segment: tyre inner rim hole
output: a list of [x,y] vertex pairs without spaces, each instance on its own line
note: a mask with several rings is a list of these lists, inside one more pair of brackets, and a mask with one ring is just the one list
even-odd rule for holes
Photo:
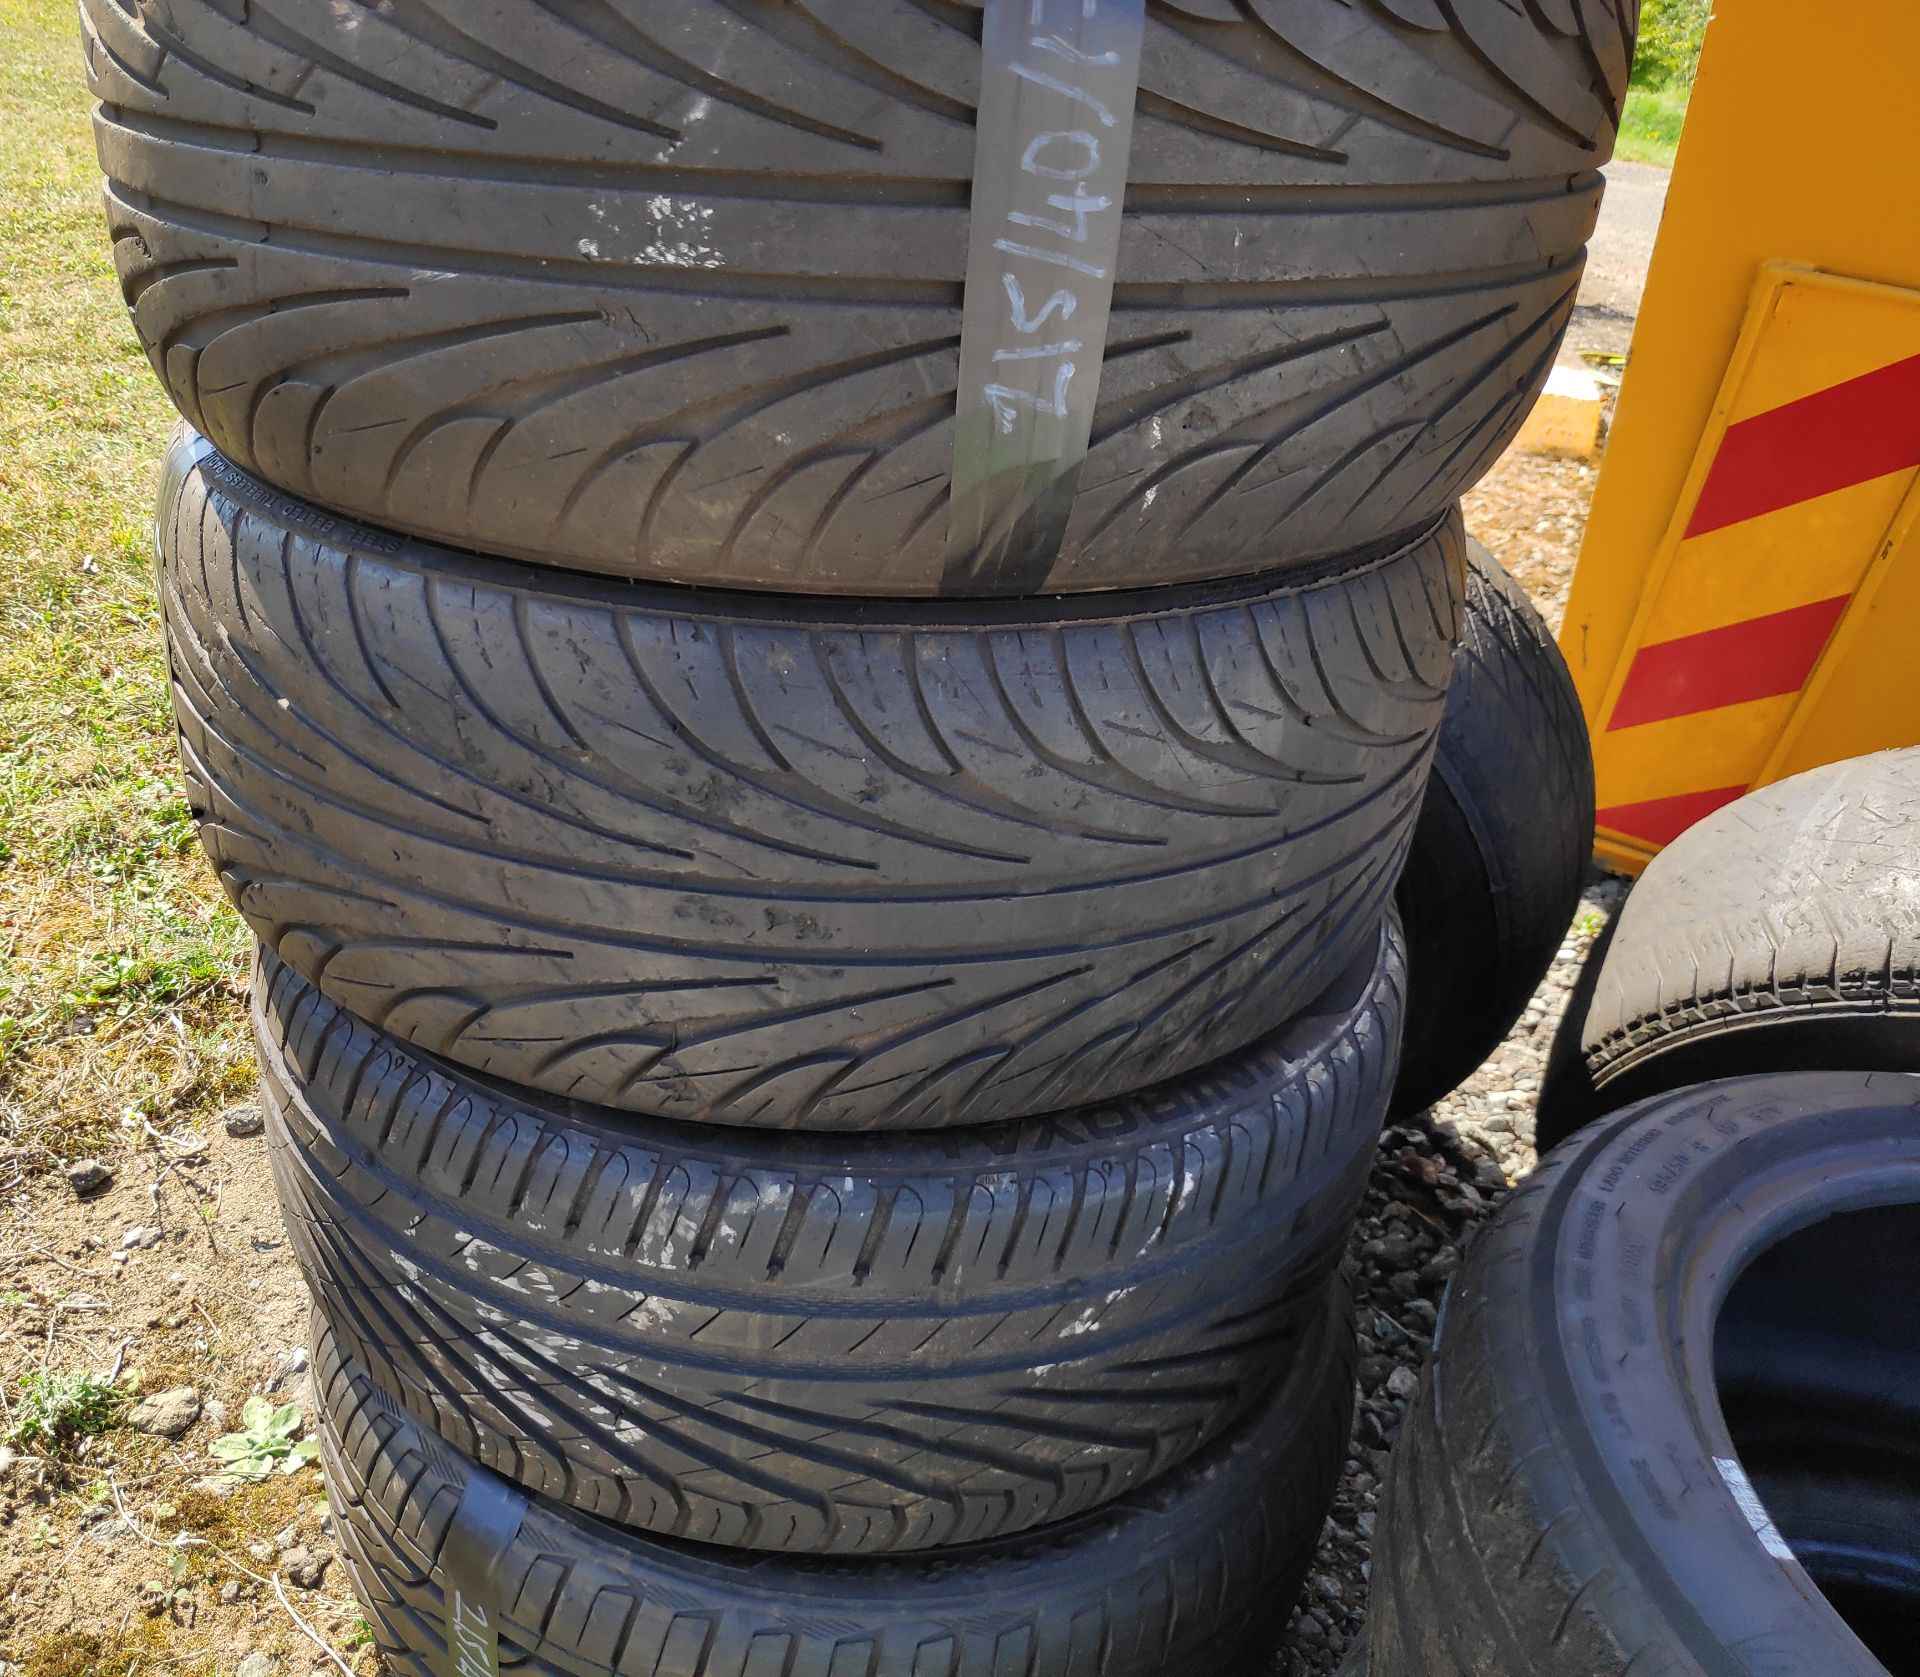
[[1844,1213],[1812,1225],[1767,1250],[1739,1276],[1722,1310],[1715,1339],[1715,1381],[1740,1461],[1779,1532],[1829,1602],[1893,1677],[1920,1677],[1920,1203]]

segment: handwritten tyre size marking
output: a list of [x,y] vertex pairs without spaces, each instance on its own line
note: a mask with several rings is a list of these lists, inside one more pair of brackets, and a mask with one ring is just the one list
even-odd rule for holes
[[518,1536],[531,1503],[526,1495],[487,1470],[472,1463],[469,1481],[442,1546],[440,1562],[446,1608],[446,1652],[443,1677],[501,1677],[500,1635],[501,1563]]
[[1101,374],[1122,225],[1145,21],[1145,0],[987,0],[945,580],[950,592],[1020,594],[1043,591],[1058,559],[1089,443]]

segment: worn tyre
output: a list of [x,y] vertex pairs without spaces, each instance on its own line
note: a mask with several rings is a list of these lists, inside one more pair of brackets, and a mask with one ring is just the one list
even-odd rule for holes
[[[585,8],[525,0],[298,6],[286,0],[85,0],[86,50],[116,259],[139,338],[180,410],[232,458],[283,488],[377,525],[492,553],[660,581],[872,597],[1020,591],[949,568],[945,534],[981,52],[979,0],[620,0]],[[1343,0],[1153,0],[1115,304],[1091,452],[1060,561],[1033,591],[1064,593],[1240,576],[1399,539],[1430,524],[1503,449],[1551,366],[1578,284],[1631,55],[1634,0],[1404,0],[1358,8]]]
[[1479,543],[1470,541],[1466,610],[1435,761],[1398,894],[1409,948],[1410,995],[1395,1113],[1418,1112],[1462,1084],[1505,1038],[1547,972],[1575,914],[1593,841],[1596,797],[1591,745],[1572,676],[1547,626],[1524,591]]
[[[1350,1305],[1333,1310],[1341,1349],[1319,1368],[1299,1367],[1296,1382],[1210,1453],[1154,1486],[1042,1533],[915,1560],[748,1557],[641,1536],[536,1500],[501,1559],[496,1597],[503,1670],[574,1677],[843,1677],[972,1677],[983,1671],[1033,1677],[1211,1677],[1248,1668],[1283,1621],[1311,1557],[1347,1444],[1354,1367]],[[412,1424],[320,1330],[315,1355],[328,1491],[345,1558],[379,1643],[397,1670],[422,1676],[442,1669],[447,1647],[441,1560],[455,1512],[476,1470],[448,1446]]]
[[[1431,1366],[1399,1439],[1376,1535],[1366,1646],[1372,1677],[1616,1677],[1620,1675],[1876,1677],[1911,1668],[1911,1643],[1890,1668],[1869,1651],[1901,1569],[1865,1604],[1849,1593],[1866,1571],[1834,1553],[1879,1541],[1864,1506],[1850,1533],[1830,1517],[1846,1496],[1808,1496],[1807,1485],[1920,1483],[1920,1077],[1818,1072],[1725,1081],[1638,1104],[1557,1151],[1477,1238],[1447,1298]],[[1920,1552],[1920,1527],[1889,1544]]]
[[529,1489],[626,1525],[702,1542],[806,1553],[880,1553],[974,1542],[1069,1518],[1154,1480],[1220,1435],[1297,1365],[1327,1360],[1325,1292],[1366,1180],[1392,1077],[1403,967],[1394,933],[1309,1013],[1254,1048],[1143,1095],[1046,1119],[957,1132],[780,1141],[615,1115],[476,1082],[353,1019],[268,956],[256,982],[256,1020],[277,1182],[294,1244],[330,1326],[382,1390],[463,1452]]
[[1920,829],[1920,749],[1871,754],[1804,773],[1744,797],[1690,829],[1652,861],[1613,924],[1581,1006],[1569,1007],[1540,1107],[1541,1143],[1551,1146],[1594,1117],[1649,1095],[1736,1073],[1765,1070],[1882,1069],[1920,1072],[1920,895],[1913,890],[1913,834]]
[[1113,609],[892,607],[821,617],[503,567],[373,533],[288,501],[185,438],[174,446],[161,512],[164,608],[190,799],[225,887],[264,943],[343,1006],[424,1048],[531,1088],[663,1116],[798,1128],[936,1127],[1048,1111],[1139,1088],[1234,1051],[1305,1006],[1378,937],[1417,811],[1442,707],[1461,584],[1457,517],[1403,550],[1315,580],[1116,599]]

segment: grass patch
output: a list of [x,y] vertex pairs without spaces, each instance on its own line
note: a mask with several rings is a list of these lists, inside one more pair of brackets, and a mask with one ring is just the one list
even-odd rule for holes
[[213,1677],[218,1668],[212,1658],[183,1657],[171,1652],[177,1628],[171,1618],[135,1616],[122,1625],[111,1641],[94,1632],[63,1632],[41,1639],[18,1669],[20,1677],[136,1677],[140,1673],[163,1670],[171,1677]]
[[101,206],[76,18],[69,0],[0,0],[0,334],[0,889],[0,1140],[33,1164],[96,1146],[127,1111],[172,1119],[242,1091],[248,1082],[240,1007],[248,943],[195,846],[175,752],[154,594],[149,529],[161,446],[174,418],[125,318]]
[[1682,85],[1662,88],[1636,87],[1630,89],[1624,107],[1616,154],[1627,160],[1671,167],[1681,136],[1689,102],[1690,86]]

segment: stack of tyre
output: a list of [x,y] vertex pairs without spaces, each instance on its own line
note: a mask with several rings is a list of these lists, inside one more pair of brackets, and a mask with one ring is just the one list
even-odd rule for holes
[[1125,226],[1091,448],[1052,568],[1017,580],[955,559],[948,519],[983,8],[960,0],[345,0],[84,0],[112,234],[136,328],[187,423],[170,447],[159,518],[165,620],[182,751],[206,849],[261,946],[253,997],[278,1187],[312,1289],[329,1495],[377,1637],[399,1668],[758,1677],[1222,1673],[1253,1656],[1298,1587],[1346,1451],[1355,1333],[1337,1262],[1395,1080],[1407,961],[1393,901],[1425,799],[1467,588],[1457,498],[1518,427],[1568,320],[1630,48],[1623,8],[1581,0],[1149,4]]

